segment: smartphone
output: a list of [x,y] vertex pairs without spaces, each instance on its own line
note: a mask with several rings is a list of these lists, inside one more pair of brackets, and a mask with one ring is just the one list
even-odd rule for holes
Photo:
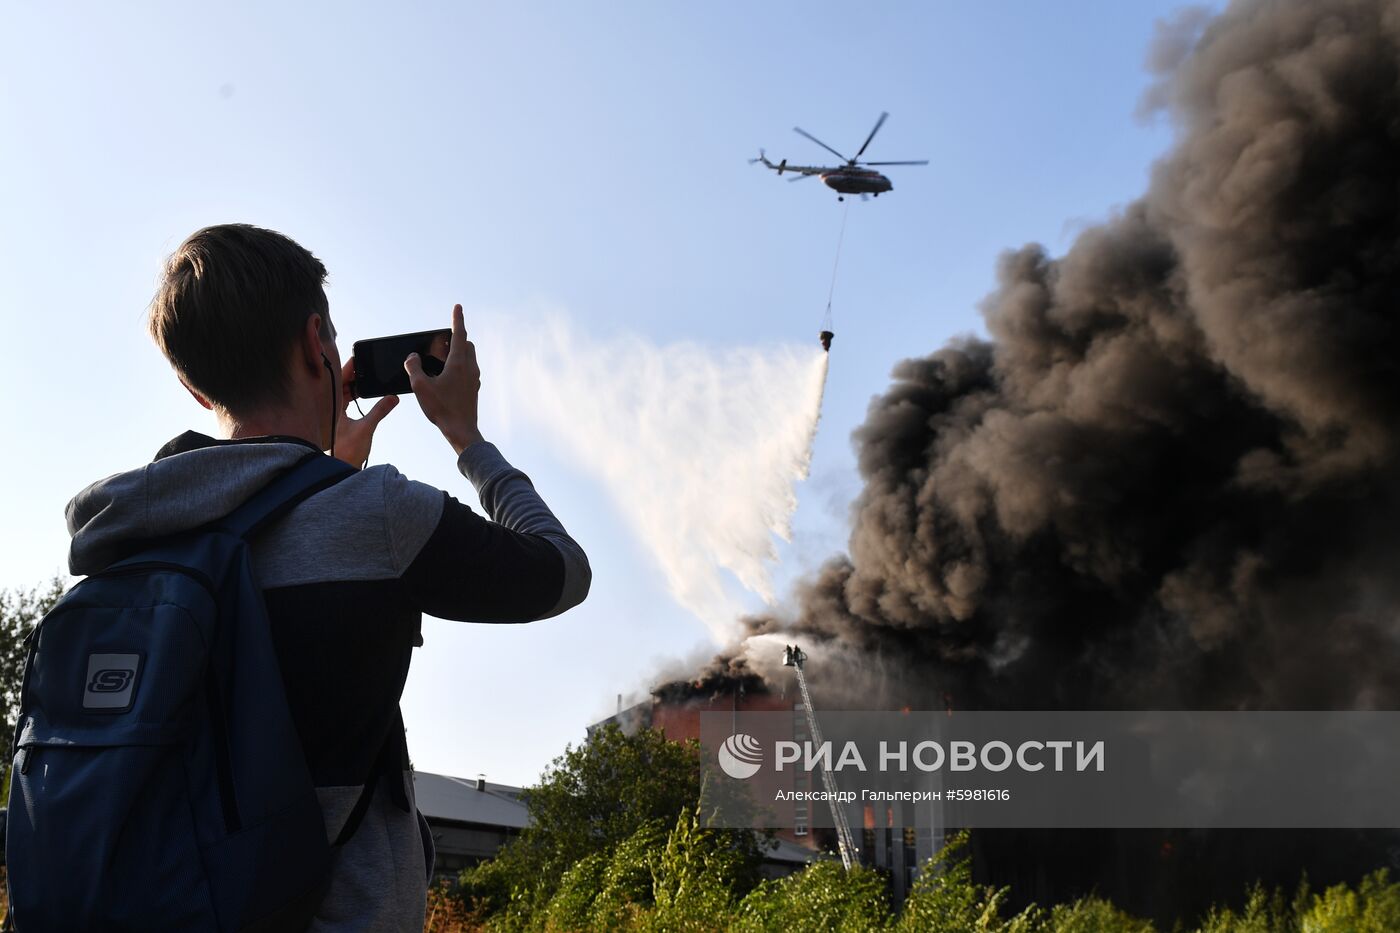
[[370,398],[411,393],[409,378],[404,368],[405,360],[413,353],[419,354],[424,373],[435,377],[442,372],[450,347],[451,329],[442,329],[356,341],[353,346],[353,357],[355,368],[354,397]]

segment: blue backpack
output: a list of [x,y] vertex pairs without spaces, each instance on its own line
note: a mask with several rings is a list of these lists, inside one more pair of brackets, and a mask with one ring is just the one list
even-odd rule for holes
[[[6,850],[12,921],[18,930],[245,931],[304,930],[328,885],[332,847],[287,702],[261,591],[254,577],[248,538],[303,500],[355,471],[340,461],[315,452],[281,475],[230,515],[211,525],[156,541],[73,586],[31,632],[14,743]],[[369,784],[334,846],[348,840],[369,805]]]

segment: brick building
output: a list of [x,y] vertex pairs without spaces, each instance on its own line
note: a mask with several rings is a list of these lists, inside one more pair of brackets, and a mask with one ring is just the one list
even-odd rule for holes
[[[700,738],[701,714],[755,712],[793,712],[794,741],[808,741],[805,711],[795,684],[787,691],[772,689],[756,676],[712,677],[700,682],[676,682],[657,687],[646,700],[626,708],[620,705],[616,714],[593,725],[589,732],[614,722],[626,733],[641,728],[656,728],[675,741]],[[888,877],[894,902],[901,903],[923,864],[943,846],[942,818],[938,812],[918,813],[915,804],[870,805],[848,804],[847,820],[858,835],[855,841],[861,863],[884,871]],[[812,857],[834,857],[838,847],[834,830],[812,827],[812,815],[801,802],[795,804],[794,825],[774,828],[783,849],[810,853]],[[793,791],[813,791],[812,780],[820,781],[820,776],[795,770]]]

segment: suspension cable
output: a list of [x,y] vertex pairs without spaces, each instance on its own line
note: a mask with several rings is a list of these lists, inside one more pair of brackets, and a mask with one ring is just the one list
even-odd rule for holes
[[843,211],[831,278],[822,329],[826,331],[832,330],[832,304],[844,237],[844,233],[850,208],[849,202]]

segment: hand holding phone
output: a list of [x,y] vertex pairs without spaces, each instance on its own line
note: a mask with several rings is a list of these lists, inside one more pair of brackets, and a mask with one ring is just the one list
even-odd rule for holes
[[[397,405],[399,400],[396,395],[387,395],[379,400],[369,411],[357,419],[350,418],[347,410],[339,411],[334,455],[358,469],[366,463],[370,454],[374,433],[378,425]],[[355,396],[356,369],[353,357],[343,364],[341,375],[341,400],[346,403]]]
[[423,364],[423,369],[430,377],[441,374],[450,352],[452,330],[442,329],[357,341],[353,348],[355,398],[373,398],[388,395],[398,395],[412,392],[411,381],[403,365],[411,355],[418,354]]
[[468,446],[483,439],[478,428],[478,397],[481,381],[474,344],[466,338],[462,306],[454,305],[447,357],[437,376],[428,372],[428,367],[433,358],[416,352],[404,362],[403,367],[408,376],[411,390],[417,397],[424,415],[437,427],[459,455]]

